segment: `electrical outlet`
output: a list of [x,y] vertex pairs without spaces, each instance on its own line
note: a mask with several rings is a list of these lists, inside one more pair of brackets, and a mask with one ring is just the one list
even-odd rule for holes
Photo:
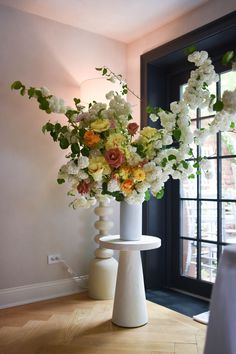
[[52,255],[48,255],[47,258],[48,264],[53,264],[61,262],[61,255],[59,254],[50,254]]

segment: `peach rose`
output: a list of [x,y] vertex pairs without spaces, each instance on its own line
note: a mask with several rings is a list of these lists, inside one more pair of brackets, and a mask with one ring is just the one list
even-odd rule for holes
[[118,148],[113,148],[115,149],[111,149],[105,152],[105,158],[109,165],[115,168],[116,168],[120,167],[125,160],[125,158],[123,154]]
[[137,131],[139,127],[139,125],[137,123],[133,122],[134,123],[129,123],[128,126],[128,130],[129,134],[133,136]]

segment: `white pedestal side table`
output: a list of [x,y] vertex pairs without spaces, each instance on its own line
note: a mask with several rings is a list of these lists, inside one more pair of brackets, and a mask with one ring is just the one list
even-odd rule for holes
[[117,279],[113,309],[112,322],[117,325],[123,327],[138,327],[146,324],[148,320],[145,291],[144,286],[143,274],[140,251],[145,250],[149,250],[161,247],[161,240],[156,237],[143,235],[139,241],[125,241],[121,240],[119,235],[115,235],[113,236],[107,236],[100,238],[99,242],[101,246],[106,248],[120,251]]

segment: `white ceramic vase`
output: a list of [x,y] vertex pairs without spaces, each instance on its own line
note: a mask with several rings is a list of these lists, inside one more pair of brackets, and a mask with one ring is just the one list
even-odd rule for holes
[[142,204],[129,204],[124,201],[120,202],[120,239],[126,241],[135,241],[140,240],[142,233]]

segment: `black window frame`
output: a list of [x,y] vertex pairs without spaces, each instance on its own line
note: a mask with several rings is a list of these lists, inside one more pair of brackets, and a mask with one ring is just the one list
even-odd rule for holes
[[[176,88],[174,82],[173,77],[181,75],[184,83],[192,66],[186,59],[184,49],[192,45],[196,46],[198,50],[207,50],[214,61],[218,70],[220,70],[220,63],[219,59],[222,53],[229,49],[236,49],[236,11],[174,40],[141,56],[141,127],[148,125],[157,126],[156,123],[151,123],[145,110],[148,104],[155,106],[161,106],[168,109],[169,103],[177,99],[176,94],[180,84],[176,80]],[[144,275],[146,288],[151,289],[156,289],[162,287],[178,288],[192,293],[206,297],[210,297],[212,284],[183,277],[178,277],[179,261],[174,250],[179,248],[179,242],[173,236],[179,234],[179,220],[180,216],[179,197],[179,182],[168,181],[165,188],[166,192],[162,201],[156,201],[153,197],[148,203],[144,203],[143,208],[143,233],[146,234],[156,235],[162,239],[162,248],[151,252],[146,252],[143,257]]]

